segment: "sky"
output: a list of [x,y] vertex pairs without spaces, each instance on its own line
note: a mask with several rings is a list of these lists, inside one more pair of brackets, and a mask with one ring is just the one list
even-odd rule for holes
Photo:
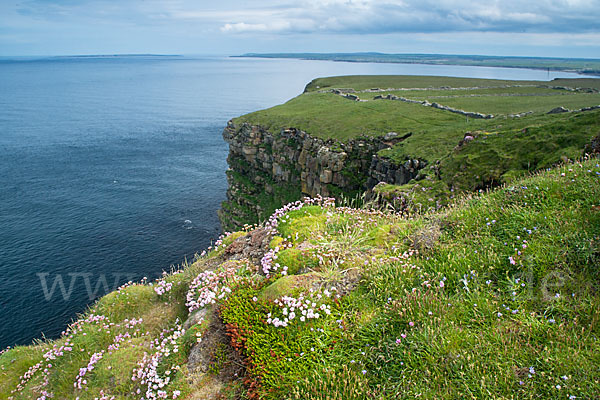
[[357,52],[372,51],[390,53],[464,54],[600,58],[600,0],[299,0],[295,1],[207,0],[0,0],[0,56],[35,55],[126,54],[199,54],[234,55],[249,52]]

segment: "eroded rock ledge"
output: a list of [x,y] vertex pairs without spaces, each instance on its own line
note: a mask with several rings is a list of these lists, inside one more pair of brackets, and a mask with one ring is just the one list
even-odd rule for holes
[[303,131],[291,128],[274,133],[258,125],[243,124],[237,125],[230,120],[223,133],[224,140],[229,144],[227,201],[224,202],[219,214],[224,231],[255,223],[269,216],[272,211],[288,202],[297,200],[303,195],[314,197],[318,195],[351,198],[372,188],[380,182],[403,184],[416,177],[419,171],[426,163],[421,160],[409,160],[399,163],[378,156],[377,152],[407,138],[391,132],[383,137],[361,137],[345,142],[315,138]]

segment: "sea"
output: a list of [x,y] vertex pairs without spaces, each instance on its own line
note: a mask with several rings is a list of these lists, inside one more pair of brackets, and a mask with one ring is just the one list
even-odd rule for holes
[[60,335],[67,325],[100,296],[131,280],[153,279],[189,260],[216,240],[222,231],[216,213],[225,197],[228,148],[221,135],[229,118],[279,104],[301,93],[308,82],[317,77],[362,74],[409,74],[535,80],[579,76],[568,73],[521,69],[403,64],[358,63],[280,59],[235,58],[223,56],[137,56],[0,57],[0,349]]

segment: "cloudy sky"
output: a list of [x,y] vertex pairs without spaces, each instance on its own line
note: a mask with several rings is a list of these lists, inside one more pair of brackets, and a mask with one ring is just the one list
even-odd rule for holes
[[0,55],[50,55],[140,53],[185,54],[238,54],[248,52],[344,52],[375,51],[391,53],[429,53],[550,56],[600,58],[600,0],[300,0],[294,1],[206,0],[0,0]]

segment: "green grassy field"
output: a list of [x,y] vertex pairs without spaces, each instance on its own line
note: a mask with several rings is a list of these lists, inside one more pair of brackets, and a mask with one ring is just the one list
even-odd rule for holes
[[[591,106],[600,105],[600,94],[538,87],[544,85],[574,88],[595,88],[600,86],[600,80],[587,79],[559,80],[548,82],[514,81],[462,78],[411,76],[347,76],[343,77],[319,78],[308,84],[305,93],[282,105],[252,113],[235,119],[236,123],[260,124],[274,131],[291,127],[301,129],[316,137],[329,138],[345,141],[362,135],[380,136],[392,131],[403,134],[410,131],[422,130],[431,136],[442,137],[444,132],[477,129],[496,126],[506,115],[530,112],[544,114],[556,107],[575,109]],[[445,111],[398,101],[374,100],[374,96],[391,94],[420,101],[426,100],[470,112],[492,114],[497,117],[483,123]],[[351,101],[328,91],[335,88],[350,88],[356,90],[361,102]],[[422,88],[427,90],[387,90],[375,93],[362,91],[374,88],[386,89],[391,88]],[[445,127],[441,131],[437,127]],[[419,140],[415,137],[411,141]]]
[[[0,399],[193,399],[293,399],[302,400],[429,399],[538,399],[596,398],[600,392],[600,296],[598,291],[600,256],[600,164],[595,159],[567,164],[514,182],[491,192],[461,197],[445,210],[407,217],[379,211],[303,203],[285,207],[269,221],[273,232],[266,256],[258,264],[248,259],[227,260],[247,232],[232,233],[198,261],[154,282],[131,284],[102,298],[58,339],[10,349],[0,354]],[[208,349],[203,371],[190,371],[188,362],[196,345]],[[181,324],[195,308],[209,310],[203,318],[183,329]]]
[[299,96],[282,105],[243,116],[235,119],[234,123],[248,123],[261,125],[276,133],[283,128],[294,127],[305,131],[316,137],[327,139],[331,138],[344,141],[363,135],[372,136],[379,136],[391,131],[405,132],[421,128],[426,130],[430,127],[453,126],[462,124],[464,119],[455,114],[436,110],[418,105],[388,101],[354,102],[330,93],[312,93]]
[[[571,110],[600,105],[599,80],[589,79],[562,79],[549,82],[505,81],[482,79],[413,76],[346,76],[316,79],[307,85],[305,93],[281,105],[237,118],[234,122],[261,125],[274,132],[291,127],[301,129],[316,137],[346,141],[361,136],[382,136],[389,132],[396,132],[401,136],[411,133],[409,137],[387,149],[381,150],[380,155],[400,163],[415,158],[426,161],[430,165],[438,164],[436,173],[428,169],[423,172],[427,179],[416,185],[401,187],[381,187],[377,189],[385,200],[415,194],[415,187],[428,194],[427,198],[410,201],[425,207],[446,203],[457,191],[478,189],[509,182],[513,178],[540,168],[546,168],[564,159],[574,159],[582,155],[583,146],[600,131],[600,110],[547,115],[549,111],[557,107],[564,107]],[[493,119],[474,119],[448,111],[397,100],[375,99],[389,94],[413,100],[433,102],[464,111],[495,115]],[[337,88],[353,89],[361,101],[354,101],[331,92]],[[469,145],[458,147],[459,143],[467,133],[476,138]],[[513,115],[523,113],[518,119]]]

